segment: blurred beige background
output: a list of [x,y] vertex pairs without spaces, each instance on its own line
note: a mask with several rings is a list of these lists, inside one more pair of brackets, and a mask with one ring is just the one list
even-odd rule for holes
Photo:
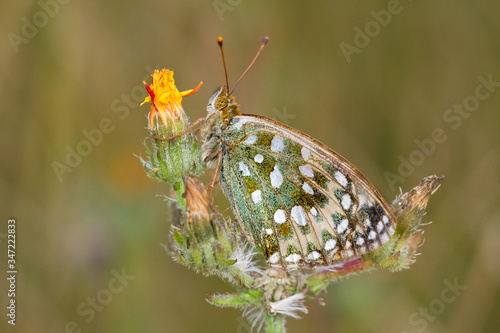
[[[1,320],[0,331],[27,332],[197,332],[250,332],[237,310],[215,308],[203,300],[207,294],[233,290],[216,277],[205,278],[173,262],[160,245],[166,241],[169,227],[165,202],[157,194],[168,194],[168,187],[147,179],[135,154],[144,154],[143,141],[149,106],[138,107],[146,94],[141,82],[155,68],[173,69],[178,88],[185,91],[204,81],[201,91],[182,102],[191,120],[203,116],[209,95],[225,81],[215,37],[223,35],[230,80],[233,84],[252,59],[263,36],[269,36],[270,43],[235,93],[244,113],[257,113],[280,120],[321,140],[358,166],[390,202],[401,188],[408,191],[425,176],[436,173],[447,176],[441,188],[431,199],[426,219],[434,222],[425,227],[425,243],[413,268],[397,273],[380,271],[353,277],[331,286],[322,307],[315,300],[308,302],[310,313],[300,320],[288,320],[289,332],[495,332],[500,324],[500,210],[499,206],[500,132],[500,5],[493,1],[403,1],[311,2],[218,0],[214,1],[40,1],[3,2],[0,6],[1,38],[0,57],[1,160],[0,201],[2,216],[0,239],[2,277],[6,268],[7,219],[17,220],[17,324],[14,329],[6,323],[7,285],[5,278],[0,279]],[[218,189],[216,203],[226,209],[228,203]],[[80,158],[67,156],[72,149],[84,153]],[[86,134],[95,133],[90,146]],[[450,288],[454,284],[467,288]]]

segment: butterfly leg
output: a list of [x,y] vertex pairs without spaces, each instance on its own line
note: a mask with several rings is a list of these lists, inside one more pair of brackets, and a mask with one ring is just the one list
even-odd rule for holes
[[167,138],[163,138],[152,136],[152,138],[163,141],[168,141],[173,139],[184,135],[195,126],[199,124],[201,122],[205,120],[205,117],[202,117],[198,119],[190,125],[184,130],[180,133],[169,137]]

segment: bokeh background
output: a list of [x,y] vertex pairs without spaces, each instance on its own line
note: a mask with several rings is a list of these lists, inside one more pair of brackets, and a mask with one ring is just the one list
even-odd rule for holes
[[[208,96],[225,81],[216,36],[223,35],[230,82],[234,83],[252,59],[263,36],[270,36],[269,44],[235,93],[244,113],[257,113],[280,120],[319,139],[350,160],[365,173],[388,201],[392,201],[401,188],[406,192],[429,174],[444,174],[447,178],[428,206],[425,243],[413,268],[397,273],[378,271],[349,278],[331,286],[322,306],[313,300],[308,302],[309,314],[300,320],[288,320],[288,332],[495,332],[500,325],[500,209],[499,174],[500,164],[500,83],[483,89],[479,77],[500,82],[500,3],[493,1],[400,1],[312,2],[219,0],[215,1],[4,1],[0,6],[1,45],[0,50],[1,161],[0,198],[1,211],[0,248],[1,277],[5,275],[7,218],[17,219],[17,324],[14,328],[6,324],[7,286],[5,278],[0,278],[1,332],[143,332],[250,332],[237,310],[215,308],[203,300],[207,294],[233,290],[216,277],[205,278],[173,262],[160,245],[166,242],[169,226],[166,204],[157,194],[169,194],[169,188],[146,177],[135,154],[145,155],[141,141],[145,137],[148,106],[138,107],[146,94],[141,82],[156,68],[173,69],[178,88],[185,91],[204,81],[201,91],[182,102],[192,120],[204,115]],[[107,296],[116,271],[133,277],[91,316],[90,299]],[[414,140],[428,142],[439,127],[446,137],[423,153]],[[106,132],[90,148],[85,146],[85,133],[104,126]],[[66,160],[71,148],[85,152],[81,159]],[[465,104],[476,111],[457,113],[448,109]],[[219,188],[215,202],[222,208],[229,207]],[[402,160],[412,159],[413,168],[398,171]],[[467,287],[451,293],[446,281]],[[387,181],[388,173],[399,174],[397,181]],[[476,90],[490,96],[474,100]],[[53,165],[68,166],[57,174]],[[371,35],[363,39],[358,29]]]

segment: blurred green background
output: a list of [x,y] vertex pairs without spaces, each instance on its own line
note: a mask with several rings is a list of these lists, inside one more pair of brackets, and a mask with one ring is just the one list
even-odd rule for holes
[[[299,320],[288,320],[288,332],[494,332],[500,325],[500,209],[499,174],[500,163],[500,75],[500,3],[493,1],[448,1],[266,2],[231,0],[209,1],[40,1],[3,2],[0,6],[1,43],[0,52],[1,161],[1,269],[6,270],[7,218],[17,219],[17,326],[6,325],[6,278],[0,279],[1,320],[0,331],[31,332],[187,332],[250,332],[237,310],[215,308],[203,300],[207,294],[233,290],[215,277],[205,278],[173,262],[160,245],[167,240],[169,226],[166,204],[157,194],[169,194],[169,188],[146,177],[135,154],[145,155],[141,142],[146,135],[148,106],[138,107],[146,93],[141,83],[154,68],[172,68],[180,91],[205,83],[200,91],[182,102],[192,120],[204,115],[208,96],[225,81],[216,36],[223,35],[230,82],[234,83],[252,59],[263,36],[270,36],[269,44],[235,93],[243,113],[256,113],[277,119],[314,136],[343,155],[367,175],[388,201],[392,201],[401,188],[406,192],[428,174],[445,174],[446,180],[431,200],[426,218],[435,222],[425,227],[425,243],[413,268],[395,274],[384,270],[356,276],[331,286],[322,306],[313,300],[308,302],[309,314]],[[89,147],[85,133],[105,127]],[[229,205],[218,188],[215,202],[224,209]],[[66,160],[71,149],[83,151],[81,159]],[[98,296],[105,304],[92,311],[89,301]],[[116,284],[115,275],[124,272],[132,278]],[[468,287],[451,292],[446,281]],[[430,143],[433,131],[441,129],[439,142]],[[495,81],[486,88],[479,77]],[[415,141],[424,142],[424,152]],[[68,167],[54,171],[54,165]]]

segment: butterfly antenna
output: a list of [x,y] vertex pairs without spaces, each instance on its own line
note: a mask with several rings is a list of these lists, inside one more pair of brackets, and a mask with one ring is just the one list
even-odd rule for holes
[[217,42],[220,48],[221,52],[222,59],[224,68],[226,82],[226,86],[228,92],[229,90],[228,77],[225,60],[223,48],[223,39],[220,35],[217,39]]
[[262,41],[259,49],[256,55],[253,60],[244,72],[237,81],[235,85],[231,91],[230,95],[231,95],[240,81],[245,75],[255,62],[263,48],[265,47],[269,39],[266,35]]

